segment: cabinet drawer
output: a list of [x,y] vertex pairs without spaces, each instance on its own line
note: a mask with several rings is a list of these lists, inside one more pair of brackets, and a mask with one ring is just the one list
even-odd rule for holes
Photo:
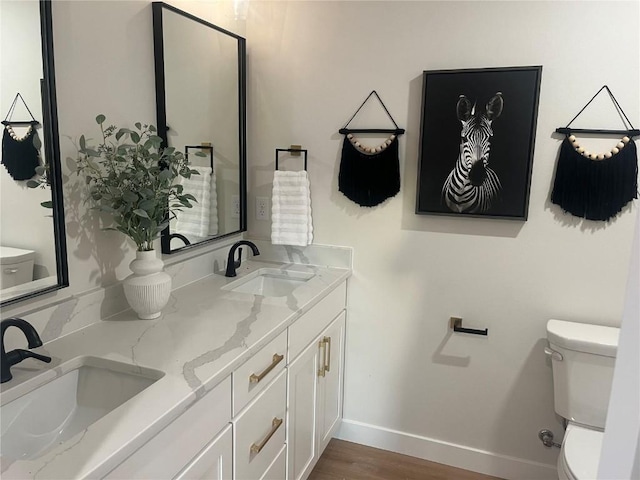
[[254,480],[262,477],[280,452],[285,442],[286,420],[286,379],[285,370],[279,374],[278,378],[262,392],[255,399],[234,421],[235,425],[234,444],[234,475],[237,480]]
[[232,477],[232,427],[229,423],[226,428],[208,445],[205,448],[174,480],[230,480]]
[[286,356],[287,340],[287,333],[286,330],[277,337],[252,357],[245,363],[233,372],[233,415],[235,416],[259,393],[283,370],[287,362]]
[[231,377],[229,376],[220,384],[193,405],[175,420],[106,476],[109,479],[150,479],[155,480],[167,478],[172,478],[182,470],[231,420]]
[[276,458],[260,480],[284,480],[286,477],[286,444],[280,452]]
[[345,308],[346,300],[346,282],[344,282],[311,309],[292,324],[289,328],[289,363],[299,355],[310,342],[314,340],[339,313]]

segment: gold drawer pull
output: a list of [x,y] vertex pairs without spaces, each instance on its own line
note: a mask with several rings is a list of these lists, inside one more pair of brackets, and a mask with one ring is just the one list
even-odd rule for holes
[[326,372],[330,372],[331,356],[331,337],[324,337],[323,341],[324,340],[327,345],[328,343],[328,353],[326,353],[325,358],[325,362],[324,371]]
[[326,342],[327,337],[324,337],[323,339],[319,341],[318,347],[323,350],[323,360],[321,365],[319,369],[318,370],[318,376],[321,377],[325,377],[326,368],[327,348],[327,340]]
[[283,423],[283,419],[274,418],[272,422],[272,429],[260,444],[253,443],[250,448],[250,452],[256,454],[260,453],[260,452],[282,424]]
[[249,380],[250,384],[257,384],[276,367],[278,363],[279,363],[284,359],[284,355],[274,354],[271,365],[264,370],[263,372],[258,375],[254,373],[250,375]]

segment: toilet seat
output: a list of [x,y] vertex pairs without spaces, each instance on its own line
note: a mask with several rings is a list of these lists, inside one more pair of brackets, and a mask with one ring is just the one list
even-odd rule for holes
[[595,430],[569,423],[567,427],[558,462],[558,467],[559,475],[561,480],[593,480],[597,478],[597,474],[604,432]]

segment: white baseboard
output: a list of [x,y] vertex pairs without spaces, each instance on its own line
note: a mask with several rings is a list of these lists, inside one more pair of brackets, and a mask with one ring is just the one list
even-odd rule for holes
[[350,420],[343,419],[342,424],[336,435],[336,438],[415,457],[468,470],[498,477],[507,480],[558,480],[556,465],[550,465],[498,454],[438,440]]

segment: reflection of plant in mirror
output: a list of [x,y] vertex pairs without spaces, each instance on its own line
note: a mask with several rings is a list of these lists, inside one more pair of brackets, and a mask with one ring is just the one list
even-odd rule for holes
[[[35,167],[35,175],[38,176],[34,179],[29,179],[26,183],[27,188],[51,188],[50,173],[50,166],[47,160],[45,164]],[[34,136],[34,146],[38,152],[41,150],[42,144],[37,133]],[[52,199],[47,201],[41,202],[41,206],[52,209],[53,207],[53,203]]]
[[106,119],[105,115],[98,115],[95,120],[100,126],[103,140],[96,146],[91,146],[83,134],[79,139],[78,156],[75,160],[77,167],[76,173],[85,177],[90,196],[99,211],[111,214],[116,226],[104,229],[121,231],[134,241],[139,251],[153,250],[153,242],[181,208],[191,208],[191,202],[196,201],[193,195],[183,192],[183,186],[175,181],[181,177],[188,178],[198,172],[189,168],[189,164],[184,154],[171,147],[161,149],[162,139],[156,135],[156,127],[136,122],[134,130],[103,125]]
[[[45,165],[40,165],[35,168],[35,172],[38,177],[35,180],[31,179],[26,182],[27,188],[46,188],[51,187],[50,176],[49,164],[45,162]],[[53,203],[52,199],[47,201],[41,202],[41,206],[52,209],[53,207]]]

